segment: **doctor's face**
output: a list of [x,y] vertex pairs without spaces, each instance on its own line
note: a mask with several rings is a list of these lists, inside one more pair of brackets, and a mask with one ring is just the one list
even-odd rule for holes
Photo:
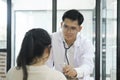
[[78,26],[78,21],[76,20],[74,21],[70,19],[66,18],[61,24],[63,34],[66,41],[74,41],[76,38],[77,34],[81,29],[82,28],[79,24]]

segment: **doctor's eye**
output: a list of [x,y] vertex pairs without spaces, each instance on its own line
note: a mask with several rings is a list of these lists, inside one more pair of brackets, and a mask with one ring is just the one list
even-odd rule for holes
[[76,30],[76,27],[71,27],[71,30]]
[[64,28],[68,28],[68,26],[64,24],[63,26]]

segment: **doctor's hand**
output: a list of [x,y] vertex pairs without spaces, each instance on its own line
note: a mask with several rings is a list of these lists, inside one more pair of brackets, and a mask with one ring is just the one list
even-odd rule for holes
[[77,72],[76,71],[72,66],[68,65],[67,65],[63,68],[63,72],[65,75],[70,77],[73,78],[77,76]]

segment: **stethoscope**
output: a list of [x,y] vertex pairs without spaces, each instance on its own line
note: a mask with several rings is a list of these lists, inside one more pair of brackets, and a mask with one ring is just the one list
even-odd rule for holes
[[65,42],[63,41],[64,46],[65,50],[65,55],[67,63],[69,66],[69,61],[67,55],[67,51],[73,44],[73,43],[68,47],[66,49],[65,44]]

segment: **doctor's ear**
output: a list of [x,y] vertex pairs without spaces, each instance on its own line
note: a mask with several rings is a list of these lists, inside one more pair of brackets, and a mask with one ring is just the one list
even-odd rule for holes
[[62,29],[63,22],[61,22],[61,27]]
[[79,33],[82,29],[82,26],[79,26]]

